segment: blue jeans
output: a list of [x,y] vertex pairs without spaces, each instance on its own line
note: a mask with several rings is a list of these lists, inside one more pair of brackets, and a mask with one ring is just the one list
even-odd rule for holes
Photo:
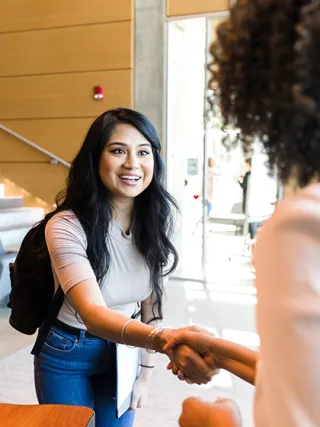
[[89,407],[95,411],[96,427],[132,427],[134,423],[135,412],[127,412],[118,419],[116,417],[116,357],[115,344],[96,337],[87,337],[82,330],[79,337],[60,330],[52,326],[39,356],[35,356],[34,363],[34,374],[37,397],[40,404],[63,404]]

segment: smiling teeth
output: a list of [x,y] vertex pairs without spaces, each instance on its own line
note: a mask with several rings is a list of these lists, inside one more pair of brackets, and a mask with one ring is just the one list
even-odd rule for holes
[[119,178],[123,179],[134,180],[138,180],[139,178],[140,177],[126,176],[122,176]]

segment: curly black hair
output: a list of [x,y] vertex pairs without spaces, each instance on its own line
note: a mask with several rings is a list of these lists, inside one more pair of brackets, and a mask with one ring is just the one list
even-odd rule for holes
[[298,183],[302,186],[307,184],[313,179],[320,176],[320,54],[316,51],[320,43],[320,0],[239,0],[231,9],[229,18],[220,24],[217,30],[217,38],[210,49],[213,59],[209,66],[210,74],[209,88],[212,89],[212,101],[220,106],[225,129],[230,127],[240,130],[236,138],[229,136],[227,142],[228,146],[240,140],[245,152],[251,151],[254,141],[261,141],[268,156],[270,169],[277,172],[281,180],[286,181],[295,173]]

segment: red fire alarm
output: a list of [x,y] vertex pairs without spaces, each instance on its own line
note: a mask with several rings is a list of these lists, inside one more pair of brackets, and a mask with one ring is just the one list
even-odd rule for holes
[[103,100],[104,98],[104,87],[100,85],[96,86],[95,85],[93,92],[93,98],[96,100]]

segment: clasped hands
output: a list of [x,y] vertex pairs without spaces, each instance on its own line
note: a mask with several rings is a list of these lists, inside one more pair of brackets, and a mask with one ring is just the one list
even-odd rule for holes
[[218,375],[221,364],[219,358],[215,355],[211,346],[211,341],[209,338],[215,337],[212,333],[205,329],[195,325],[175,330],[173,336],[166,345],[163,350],[167,354],[171,361],[168,365],[168,369],[181,380],[185,380],[188,384],[205,384],[211,381],[214,375]]
[[[208,331],[198,326],[192,326],[174,331],[173,337],[168,342],[163,349],[171,360],[168,367],[180,380],[184,380],[189,383],[203,384],[208,383],[219,371],[223,366],[221,357],[215,344],[214,335]],[[184,427],[242,427],[241,416],[238,407],[235,402],[227,399],[219,399],[214,402],[205,402],[195,398],[190,398],[184,401],[181,415],[179,419],[179,426]]]

